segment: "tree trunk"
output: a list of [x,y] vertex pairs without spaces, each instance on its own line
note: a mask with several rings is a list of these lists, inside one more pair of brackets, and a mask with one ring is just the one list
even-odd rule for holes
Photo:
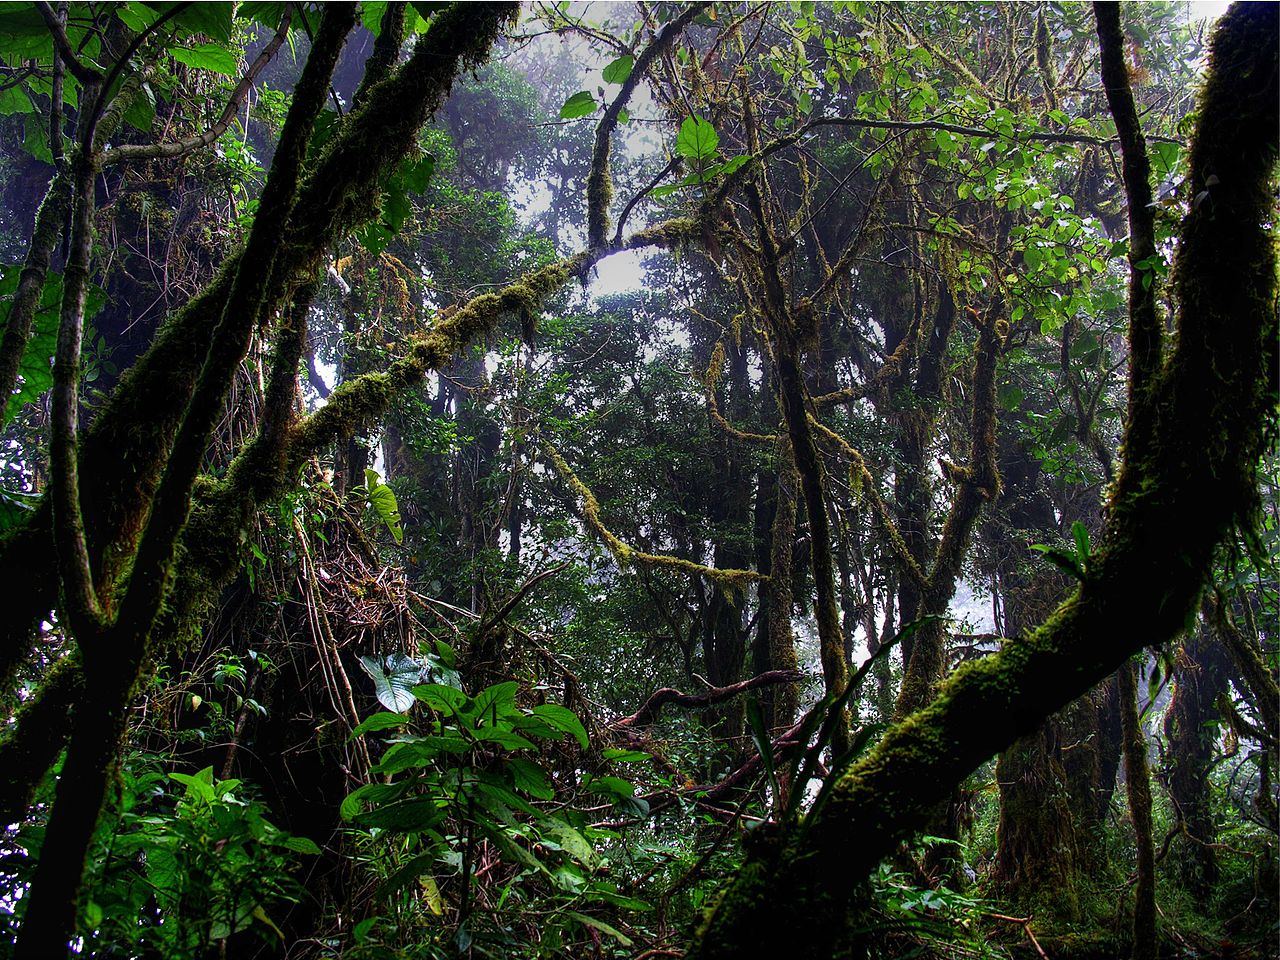
[[1134,960],[1154,960],[1157,954],[1154,849],[1152,833],[1152,803],[1146,741],[1140,717],[1137,692],[1138,676],[1136,664],[1127,664],[1119,673],[1119,688],[1123,729],[1125,778],[1136,851],[1137,876],[1133,925],[1133,942],[1131,955]]
[[1170,852],[1179,879],[1196,901],[1203,903],[1211,896],[1218,877],[1218,866],[1214,848],[1217,832],[1208,777],[1215,750],[1221,716],[1217,706],[1218,698],[1228,691],[1225,654],[1214,636],[1203,628],[1185,642],[1179,656],[1174,689],[1165,717],[1164,730],[1168,743],[1166,782],[1177,822],[1184,832],[1174,839]]

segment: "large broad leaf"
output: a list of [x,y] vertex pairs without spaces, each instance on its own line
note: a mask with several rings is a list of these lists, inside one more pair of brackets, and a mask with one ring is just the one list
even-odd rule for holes
[[587,733],[581,722],[573,712],[562,706],[550,704],[534,707],[532,713],[548,725],[558,731],[571,734],[576,738],[583,749],[587,748],[589,742]]
[[554,800],[554,791],[544,770],[536,763],[530,760],[518,757],[504,758],[503,768],[508,773],[515,788],[536,799],[545,800]]
[[472,704],[466,708],[465,713],[479,721],[494,723],[500,717],[514,710],[515,696],[518,689],[518,682],[508,681],[487,687],[476,695]]
[[433,710],[450,715],[458,712],[466,702],[467,698],[464,692],[454,686],[435,683],[414,686],[411,691],[412,695]]
[[401,726],[406,722],[406,718],[400,713],[379,712],[369,717],[355,728],[352,733],[352,737],[367,733]]
[[545,839],[549,835],[564,852],[588,868],[594,869],[597,862],[596,853],[587,839],[576,829],[564,821],[551,817],[543,821],[539,827]]
[[422,666],[418,661],[404,654],[392,654],[382,663],[372,657],[364,656],[360,657],[361,666],[374,682],[376,695],[380,703],[389,710],[399,713],[407,712],[415,702],[413,689],[422,678]]
[[705,162],[715,155],[719,142],[719,137],[711,123],[697,116],[690,116],[684,120],[677,137],[676,150],[678,154],[696,162]]
[[237,62],[235,56],[225,48],[213,43],[201,43],[188,48],[173,48],[169,51],[175,60],[193,68],[206,70],[228,76],[235,76],[237,72]]
[[628,79],[634,66],[635,58],[627,54],[614,60],[604,68],[602,76],[604,81],[611,84],[622,84]]
[[561,119],[569,120],[589,116],[597,110],[597,103],[590,91],[580,91],[567,99],[560,111]]
[[366,482],[365,487],[370,507],[387,526],[398,544],[403,541],[403,530],[400,524],[401,519],[395,495],[391,488],[382,482],[378,473],[371,469],[366,469]]
[[410,798],[383,806],[379,806],[367,812],[358,814],[353,818],[357,825],[366,828],[380,828],[402,833],[418,833],[429,829],[444,819],[444,812],[438,806],[434,798],[421,796]]
[[631,939],[615,928],[603,921],[575,911],[565,910],[564,915],[573,918],[583,925],[594,928],[603,932],[614,938],[624,947],[631,947],[633,943]]

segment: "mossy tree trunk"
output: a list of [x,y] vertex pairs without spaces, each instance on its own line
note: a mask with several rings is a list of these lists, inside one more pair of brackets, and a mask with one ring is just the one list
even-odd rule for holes
[[1212,894],[1218,878],[1218,865],[1214,846],[1217,836],[1209,777],[1222,717],[1216,702],[1228,691],[1227,663],[1223,648],[1204,627],[1185,641],[1179,655],[1173,693],[1164,719],[1164,730],[1168,745],[1165,779],[1177,822],[1183,832],[1172,841],[1171,856],[1180,881],[1198,902],[1205,903]]

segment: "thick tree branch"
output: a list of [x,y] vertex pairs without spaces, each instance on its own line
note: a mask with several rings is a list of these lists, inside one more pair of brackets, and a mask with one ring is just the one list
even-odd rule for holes
[[677,17],[665,25],[655,38],[635,60],[631,72],[623,82],[620,91],[606,109],[596,128],[592,161],[587,180],[588,244],[592,247],[604,247],[606,240],[609,207],[612,200],[612,183],[609,170],[609,160],[612,133],[634,89],[646,74],[651,63],[667,49],[699,13],[709,5],[705,2],[697,2],[688,7]]

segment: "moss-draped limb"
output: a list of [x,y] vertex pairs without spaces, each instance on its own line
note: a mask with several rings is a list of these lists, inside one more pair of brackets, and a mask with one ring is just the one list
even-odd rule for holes
[[84,674],[76,657],[65,657],[51,666],[34,692],[24,701],[0,736],[0,769],[5,773],[0,779],[0,821],[6,824],[19,823],[26,814],[36,788],[63,748],[68,719],[83,691]]
[[1248,690],[1251,700],[1262,715],[1264,727],[1273,738],[1280,735],[1280,689],[1273,674],[1264,661],[1258,645],[1244,634],[1236,623],[1223,596],[1215,590],[1206,596],[1202,611],[1206,620],[1212,623]]
[[[380,176],[413,150],[418,130],[446,95],[459,68],[473,66],[485,56],[504,25],[518,14],[517,3],[458,4],[437,14],[407,62],[369,90],[315,164],[302,189],[285,246],[288,263],[274,278],[279,284],[307,282],[324,251],[343,232],[377,215]],[[132,554],[185,405],[192,392],[238,266],[239,254],[234,254],[201,293],[166,321],[149,350],[124,376],[83,439],[81,455],[85,472],[95,477],[96,487],[83,493],[87,534],[99,586],[119,573]],[[12,532],[0,547],[0,577],[18,601],[0,626],[0,672],[26,654],[30,623],[56,605],[49,510],[43,505],[24,526]]]
[[849,908],[849,893],[917,827],[961,778],[1118,668],[1146,643],[1163,643],[1179,633],[1196,606],[1216,547],[1238,521],[1249,521],[1257,507],[1253,480],[1267,425],[1276,416],[1276,256],[1266,225],[1274,221],[1272,194],[1279,98],[1277,19],[1273,8],[1237,3],[1217,22],[1191,155],[1191,181],[1212,193],[1185,218],[1176,270],[1179,310],[1175,344],[1146,392],[1144,416],[1128,424],[1126,458],[1109,502],[1107,528],[1077,591],[1039,630],[956,672],[930,704],[894,726],[870,754],[840,777],[825,805],[786,838],[782,854],[748,861],[708,917],[690,957],[705,960],[775,952],[805,958],[854,955],[856,944]]
[[523,319],[538,315],[546,301],[574,277],[585,277],[600,260],[615,252],[653,247],[669,248],[696,240],[702,233],[696,220],[680,218],[662,222],[632,235],[619,245],[590,249],[535,270],[500,290],[475,297],[450,315],[441,318],[430,331],[412,340],[405,355],[386,369],[358,376],[335,389],[324,406],[301,421],[291,433],[289,464],[296,467],[338,437],[347,436],[378,419],[400,393],[417,383],[426,372],[445,368],[463,348],[493,330],[502,318],[514,315]]
[[1130,819],[1133,828],[1137,862],[1131,956],[1132,960],[1154,960],[1157,954],[1154,850],[1153,845],[1152,800],[1146,738],[1144,734],[1138,704],[1137,664],[1131,661],[1123,666],[1119,673],[1119,686],[1125,775]]
[[1130,266],[1128,292],[1130,307],[1129,347],[1130,351],[1129,393],[1131,411],[1136,395],[1146,388],[1160,361],[1163,333],[1156,306],[1157,284],[1155,236],[1150,164],[1125,61],[1125,39],[1121,25],[1120,3],[1116,2],[1095,2],[1093,6],[1100,46],[1100,70],[1103,84],[1121,148],[1123,183],[1127,202],[1129,233],[1128,261]]
[[6,405],[15,386],[21,361],[28,339],[52,256],[68,212],[71,193],[70,178],[65,174],[58,174],[51,182],[37,214],[32,236],[0,344],[0,400]]
[[664,52],[703,9],[709,5],[705,2],[697,2],[690,5],[675,18],[667,23],[635,60],[631,71],[621,85],[621,89],[606,109],[596,127],[592,159],[586,185],[588,244],[592,247],[604,247],[609,223],[609,209],[613,195],[613,190],[609,167],[612,133],[635,88],[644,77],[653,61]]
[[604,543],[619,565],[624,568],[632,564],[677,570],[690,575],[702,577],[731,593],[743,591],[750,582],[768,580],[762,575],[752,570],[716,568],[704,565],[682,558],[664,554],[653,554],[638,550],[625,543],[609,530],[600,516],[598,502],[593,492],[576,475],[560,454],[548,443],[543,442],[542,449],[544,457],[555,469],[581,502],[582,514],[588,525]]
[[724,344],[722,339],[716,343],[703,380],[704,393],[707,403],[709,416],[714,423],[730,437],[745,442],[777,446],[781,436],[775,434],[765,435],[737,429],[726,419],[720,409],[716,394],[716,388],[722,375],[725,358]]
[[356,104],[361,103],[368,90],[387,77],[395,65],[404,41],[407,22],[407,11],[409,4],[403,0],[396,0],[386,4],[372,53],[365,64],[362,79],[353,99]]

